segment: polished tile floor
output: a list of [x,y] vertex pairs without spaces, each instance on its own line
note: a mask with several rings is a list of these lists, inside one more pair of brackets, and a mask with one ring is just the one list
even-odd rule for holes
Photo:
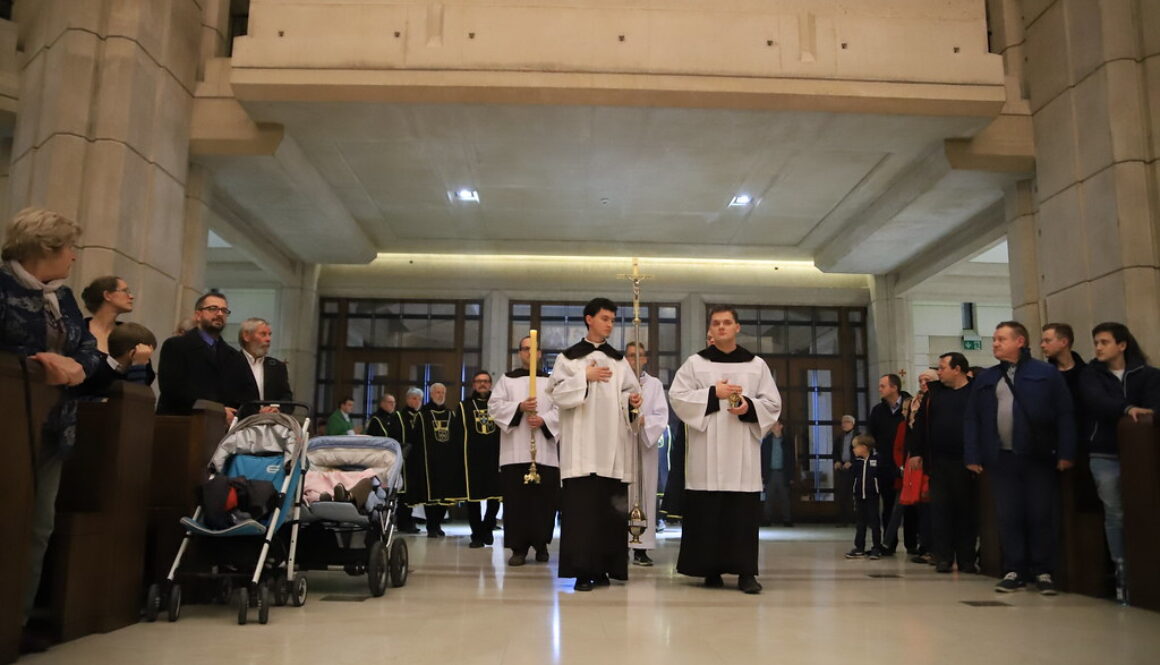
[[[273,608],[269,625],[236,625],[234,612],[223,606],[187,606],[179,623],[138,624],[109,634],[89,636],[20,661],[32,665],[56,663],[113,664],[282,664],[343,665],[396,663],[414,665],[663,663],[667,665],[754,663],[1029,664],[1160,663],[1160,615],[1071,594],[1048,598],[1027,592],[1001,596],[992,591],[993,580],[977,576],[937,575],[932,568],[904,560],[848,561],[840,557],[853,540],[851,530],[828,527],[763,528],[761,565],[764,594],[749,597],[731,587],[736,578],[726,578],[726,589],[706,589],[672,571],[679,544],[679,530],[662,533],[654,568],[631,567],[629,582],[587,593],[573,593],[570,581],[554,578],[554,562],[507,569],[499,536],[496,548],[468,549],[465,526],[451,525],[444,540],[408,535],[413,572],[406,586],[377,599],[368,598],[364,579],[337,573],[310,573],[311,595],[304,608]],[[969,606],[967,601],[1002,601],[1000,606]]]

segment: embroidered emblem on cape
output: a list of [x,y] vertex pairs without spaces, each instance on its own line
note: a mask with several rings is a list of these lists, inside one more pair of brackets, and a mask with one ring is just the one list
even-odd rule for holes
[[450,414],[443,421],[436,417],[435,412],[431,412],[432,425],[436,442],[445,443],[450,441]]
[[475,407],[473,402],[473,409],[475,429],[478,434],[485,435],[490,435],[496,431],[496,426],[494,420],[490,415],[487,409],[479,409]]

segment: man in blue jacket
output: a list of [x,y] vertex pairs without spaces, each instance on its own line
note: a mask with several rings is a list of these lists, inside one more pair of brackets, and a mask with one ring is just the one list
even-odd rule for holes
[[1058,540],[1058,472],[1072,467],[1076,452],[1076,432],[1071,394],[1061,374],[1049,364],[1029,357],[1027,328],[1016,321],[1000,322],[993,335],[993,353],[999,364],[981,372],[974,380],[964,426],[964,463],[974,473],[990,472],[999,524],[1004,576],[994,589],[998,592],[1012,592],[1024,587],[1031,576],[1042,595],[1057,594],[1052,577]]
[[1118,454],[1117,425],[1124,414],[1137,421],[1141,415],[1153,413],[1160,408],[1160,370],[1147,364],[1147,358],[1126,326],[1115,322],[1104,322],[1092,329],[1095,358],[1079,375],[1079,389],[1085,418],[1082,435],[1089,454],[1091,471],[1100,499],[1104,506],[1105,530],[1109,551],[1116,567],[1117,595],[1122,598],[1124,579],[1123,511],[1120,487],[1120,464]]

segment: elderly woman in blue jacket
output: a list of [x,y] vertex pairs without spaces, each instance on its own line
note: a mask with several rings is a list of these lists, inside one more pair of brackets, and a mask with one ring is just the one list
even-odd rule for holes
[[[75,222],[51,211],[29,208],[17,213],[7,228],[0,259],[0,350],[16,354],[43,367],[46,382],[63,388],[58,401],[41,427],[41,446],[35,457],[37,479],[31,540],[28,553],[28,566],[23,577],[25,588],[24,617],[31,608],[39,580],[44,553],[54,526],[55,502],[64,458],[74,442],[76,415],[75,387],[96,371],[101,358],[70,289],[64,283],[76,258],[75,244],[82,230]],[[24,650],[35,650],[25,640]]]

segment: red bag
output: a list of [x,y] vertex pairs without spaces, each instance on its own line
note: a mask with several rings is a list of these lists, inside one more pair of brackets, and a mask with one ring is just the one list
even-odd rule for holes
[[911,469],[908,464],[904,469],[902,481],[903,485],[898,501],[903,505],[914,505],[921,502],[929,502],[929,475],[925,474],[921,467]]

